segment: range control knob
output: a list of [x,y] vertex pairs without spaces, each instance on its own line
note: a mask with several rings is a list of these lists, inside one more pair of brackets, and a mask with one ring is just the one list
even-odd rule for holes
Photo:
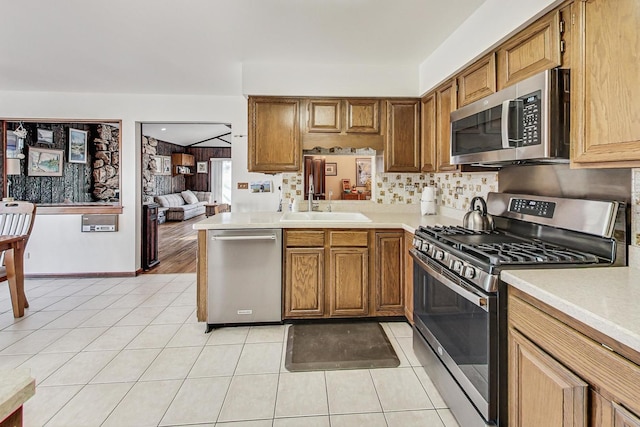
[[455,260],[454,262],[453,260],[452,268],[456,273],[461,274],[462,272],[463,267],[463,263],[461,261],[457,260]]
[[424,241],[422,243],[422,251],[425,252],[429,252],[431,246],[428,242]]
[[416,249],[420,249],[422,245],[422,243],[420,239],[418,238],[414,238],[413,241],[413,245]]
[[435,251],[434,249],[433,258],[435,258],[437,260],[443,260],[444,258],[444,252],[436,249]]
[[464,270],[463,274],[465,278],[469,279],[473,279],[476,275],[476,271],[475,268],[467,266]]

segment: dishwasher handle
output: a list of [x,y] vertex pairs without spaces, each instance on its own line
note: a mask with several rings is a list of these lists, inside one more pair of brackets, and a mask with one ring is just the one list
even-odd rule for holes
[[245,241],[268,240],[276,240],[276,234],[272,234],[270,235],[246,235],[224,236],[211,236],[211,240],[218,241]]

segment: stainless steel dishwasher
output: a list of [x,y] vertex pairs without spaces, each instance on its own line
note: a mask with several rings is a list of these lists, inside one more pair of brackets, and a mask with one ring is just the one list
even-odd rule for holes
[[233,229],[231,230],[208,230],[207,235],[207,275],[208,279],[207,300],[207,329],[227,324],[281,322],[282,254],[282,229]]

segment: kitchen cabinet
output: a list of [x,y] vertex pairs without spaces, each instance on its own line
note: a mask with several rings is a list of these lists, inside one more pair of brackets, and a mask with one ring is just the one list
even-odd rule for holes
[[323,230],[287,230],[284,234],[285,255],[284,266],[284,318],[299,317],[322,317],[325,313],[325,297],[324,234]]
[[496,74],[495,53],[491,53],[463,71],[457,76],[458,98],[458,108],[466,105],[491,94],[496,92]]
[[630,349],[518,290],[509,287],[508,306],[508,341],[509,345],[508,374],[509,426],[542,425],[571,426],[640,426],[640,398],[640,355]]
[[384,314],[400,316],[404,315],[404,301],[405,297],[404,290],[404,263],[405,259],[404,242],[404,231],[377,232],[375,234],[375,270],[374,295],[372,295],[374,303],[374,315],[380,315]]
[[420,172],[420,100],[414,99],[409,100],[386,100],[387,130],[384,154],[385,172]]
[[413,240],[414,234],[406,231],[404,233],[404,310],[404,315],[412,325],[413,323],[413,309],[414,305],[413,298],[413,260],[408,251],[413,248]]
[[159,212],[159,205],[155,203],[147,203],[143,205],[142,234],[142,266],[143,270],[147,271],[159,264],[158,232]]
[[346,121],[345,132],[350,133],[375,134],[380,133],[380,100],[376,99],[346,99]]
[[437,171],[437,135],[436,112],[436,94],[433,92],[421,98],[421,137],[420,141],[421,169],[422,172],[433,172]]
[[194,169],[195,163],[195,159],[193,155],[184,153],[171,153],[172,173],[173,176],[180,175],[192,175]]
[[547,69],[561,66],[561,25],[560,12],[556,10],[548,14],[510,39],[497,50],[498,88],[499,90]]
[[329,317],[365,316],[369,315],[369,261],[369,247],[368,231],[364,230],[328,230],[329,240],[329,278],[328,282],[329,302]]
[[640,98],[640,88],[638,77],[640,73],[640,62],[635,55],[639,48],[638,33],[640,26],[640,3],[636,0],[593,0],[573,2],[575,17],[573,21],[571,54],[571,134],[572,148],[571,157],[572,167],[640,167],[640,162]]
[[249,97],[248,114],[249,118],[248,129],[248,171],[253,172],[273,173],[282,172],[298,172],[301,167],[300,110],[301,99],[297,98],[257,97]]
[[449,114],[457,108],[455,83],[452,79],[435,90],[436,106],[435,122],[436,130],[436,169],[440,172],[453,171],[457,170],[457,166],[451,164],[450,153],[450,146],[451,142],[450,131],[451,123]]
[[342,131],[342,100],[338,99],[313,99],[308,101],[308,132],[325,132],[338,133]]

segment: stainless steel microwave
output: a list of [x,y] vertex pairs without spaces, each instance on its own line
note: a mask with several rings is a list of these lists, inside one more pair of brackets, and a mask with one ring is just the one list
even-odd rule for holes
[[490,165],[525,162],[569,162],[569,71],[557,68],[545,71],[461,108],[451,113],[451,163],[456,164],[485,164]]

